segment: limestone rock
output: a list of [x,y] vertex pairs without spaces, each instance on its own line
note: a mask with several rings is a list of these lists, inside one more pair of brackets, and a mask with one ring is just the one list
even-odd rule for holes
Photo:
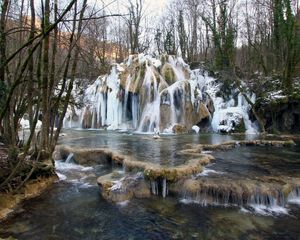
[[107,200],[114,202],[121,202],[132,199],[133,197],[140,198],[146,198],[151,196],[149,185],[145,181],[141,173],[132,176],[128,176],[121,178],[117,177],[112,173],[98,178],[97,182],[100,187],[101,193],[103,197]]
[[186,126],[179,124],[175,124],[172,128],[173,133],[177,134],[181,134],[188,133],[188,130]]
[[167,83],[170,85],[171,85],[177,81],[174,71],[171,65],[172,64],[166,63],[165,62],[164,66],[163,66],[161,71],[162,75]]

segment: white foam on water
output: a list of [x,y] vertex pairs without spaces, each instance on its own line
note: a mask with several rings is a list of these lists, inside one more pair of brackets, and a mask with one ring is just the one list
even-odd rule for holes
[[280,215],[285,214],[283,215],[288,215],[289,213],[287,208],[276,205],[272,206],[268,206],[260,204],[250,204],[249,206],[252,208],[255,214],[267,216]]
[[250,213],[252,212],[243,207],[241,207],[240,210],[241,213]]
[[93,167],[84,167],[80,170],[83,171],[89,171],[93,170]]
[[65,171],[74,170],[85,171],[93,169],[90,167],[86,167],[73,163],[68,163],[60,160],[56,160],[58,161],[55,161],[55,166],[57,170],[65,172]]
[[183,198],[184,199],[180,199],[179,202],[185,204],[190,204],[199,203],[196,201],[191,199]]
[[198,134],[200,130],[200,127],[199,127],[195,125],[192,127],[192,130],[196,131],[194,132]]
[[60,181],[63,181],[67,179],[67,176],[58,172],[56,172],[57,175]]
[[293,204],[300,205],[300,188],[296,189],[294,189],[289,195],[287,201],[289,202],[287,203]]
[[[251,205],[243,207],[242,208],[241,206],[239,211],[242,213],[249,214],[255,214],[265,216],[272,216],[285,215],[289,215],[289,209],[276,205],[272,206],[268,206],[259,204],[251,204]],[[205,199],[201,200],[195,200],[191,198],[183,198],[178,200],[180,201],[178,202],[185,204],[199,204],[202,206],[206,206],[211,205],[209,206],[234,207],[238,207],[238,205],[234,204],[226,204],[210,203],[209,205]]]
[[123,207],[127,206],[128,205],[130,201],[128,200],[124,200],[126,201],[118,202],[117,204],[118,206]]
[[202,172],[196,175],[199,176],[207,176],[211,174],[223,174],[223,172],[219,172],[211,169],[204,168]]
[[288,199],[288,203],[299,205],[300,205],[300,197],[293,197]]
[[206,154],[210,154],[214,151],[203,151],[200,153]]
[[86,182],[86,183],[81,184],[79,187],[80,188],[90,188],[96,186],[92,184]]
[[113,181],[114,185],[109,189],[113,191],[121,189],[122,185],[122,180],[123,182],[124,178],[119,179],[121,180]]

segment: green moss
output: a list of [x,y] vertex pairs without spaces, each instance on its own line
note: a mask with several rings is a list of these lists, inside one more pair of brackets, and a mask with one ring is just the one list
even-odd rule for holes
[[163,66],[167,61],[168,55],[166,54],[162,54],[160,59],[161,61],[161,65]]
[[140,65],[139,76],[140,79],[144,79],[146,70],[146,62],[144,62],[144,63]]
[[172,84],[174,81],[175,75],[173,69],[169,66],[165,66],[163,72],[164,70],[163,75],[163,76],[165,80],[168,84]]
[[287,147],[291,146],[295,146],[296,145],[294,141],[292,140],[288,140],[290,141],[285,141],[283,145],[283,146],[287,146]]
[[169,182],[174,182],[178,180],[178,176],[177,171],[176,169],[146,169],[144,172],[144,176],[146,180],[154,181],[158,179],[159,178],[164,178]]
[[235,132],[242,133],[246,131],[245,125],[243,119],[242,119],[240,123],[235,126],[234,131]]
[[169,171],[167,175],[166,176],[167,181],[174,182],[178,180],[178,175],[176,169]]
[[286,199],[292,190],[292,186],[290,184],[286,183],[283,187],[282,191],[285,197]]

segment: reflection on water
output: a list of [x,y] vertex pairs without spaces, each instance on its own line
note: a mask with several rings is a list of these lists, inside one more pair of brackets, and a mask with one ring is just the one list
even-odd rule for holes
[[[204,207],[198,204],[186,204],[173,197],[162,198],[154,196],[149,199],[132,200],[129,202],[117,205],[106,201],[100,196],[96,181],[97,177],[112,172],[111,167],[101,165],[90,167],[56,161],[56,167],[61,180],[41,196],[25,203],[22,209],[18,214],[4,222],[0,223],[0,238],[12,236],[19,239],[144,239],[281,239],[299,239],[300,233],[300,207],[294,203],[289,205],[289,214],[282,214],[274,216],[263,216],[239,207]],[[95,131],[66,131],[67,136],[60,140],[60,144],[82,147],[101,147],[105,146],[121,152],[133,154],[139,159],[163,162],[165,157],[176,164],[177,158],[176,152],[188,143],[217,143],[223,141],[231,140],[233,136],[213,135],[195,135],[163,136],[161,141],[153,140],[151,136],[110,133]],[[213,164],[207,167],[205,174],[197,176],[207,178],[211,177],[224,178],[254,178],[260,176],[282,174],[299,178],[299,167],[300,155],[299,146],[292,148],[239,148],[226,152],[213,153],[217,159]]]
[[228,175],[237,177],[256,178],[259,176],[281,176],[281,175],[293,177],[300,177],[300,142],[298,142],[296,146],[291,148],[271,147],[242,147],[236,148],[226,152],[219,152],[213,153],[216,159],[214,164],[209,168],[217,171],[225,171]]
[[[60,144],[76,147],[89,147],[93,148],[101,147],[105,147],[118,152],[121,154],[133,156],[140,161],[150,161],[157,164],[174,166],[175,165],[179,165],[190,159],[185,156],[178,154],[180,150],[184,149],[186,144],[191,144],[210,143],[214,144],[235,139],[240,140],[245,138],[245,136],[236,136],[213,134],[194,135],[190,134],[182,135],[162,135],[160,139],[153,139],[153,136],[149,134],[147,135],[127,133],[120,133],[97,130],[83,130],[79,131],[69,130],[65,130],[65,137],[61,137]],[[256,136],[249,136],[245,139],[251,138]]]

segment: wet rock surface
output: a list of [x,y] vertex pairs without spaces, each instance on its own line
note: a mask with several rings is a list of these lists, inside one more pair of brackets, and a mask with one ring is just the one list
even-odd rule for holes
[[127,201],[133,198],[147,198],[151,196],[150,187],[149,189],[149,184],[145,181],[142,173],[138,173],[133,175],[121,177],[117,175],[114,171],[113,173],[99,177],[97,180],[98,185],[99,185],[102,196],[106,199],[113,202],[122,202]]
[[264,204],[269,201],[270,203],[275,201],[283,205],[287,202],[288,195],[298,190],[300,184],[298,179],[275,177],[264,177],[257,181],[249,180],[241,180],[234,182],[230,179],[225,178],[220,182],[219,178],[206,180],[201,178],[201,173],[206,165],[212,162],[214,158],[211,154],[207,154],[208,151],[226,151],[243,146],[246,147],[256,146],[263,147],[287,147],[294,146],[295,142],[291,140],[282,141],[280,140],[246,140],[242,141],[230,141],[217,144],[187,144],[184,149],[178,152],[178,154],[186,157],[185,163],[177,166],[163,166],[154,163],[139,161],[131,157],[114,152],[107,149],[76,149],[68,147],[60,147],[60,154],[65,160],[71,154],[75,162],[90,165],[94,163],[100,164],[110,164],[124,168],[125,172],[114,172],[110,174],[99,177],[97,182],[100,187],[102,196],[106,199],[115,202],[122,202],[134,198],[138,198],[149,197],[150,193],[165,197],[169,191],[173,194],[179,196],[183,194],[190,198],[196,198],[199,196],[206,196],[205,201],[213,204],[217,198],[221,198],[223,204],[238,203],[242,205],[254,201],[262,202]]
[[265,101],[258,102],[256,107],[262,116],[264,116],[265,124],[265,128],[270,132],[276,132],[291,133],[295,134],[300,132],[300,102],[299,97],[287,97],[276,99],[272,101],[263,102]]
[[235,180],[222,176],[222,181],[218,178],[208,177],[204,178],[200,176],[192,179],[181,180],[169,187],[169,191],[188,200],[197,202],[203,205],[229,205],[227,204],[246,205],[257,204],[271,207],[272,206],[285,206],[293,196],[299,196],[300,184],[300,178],[292,178],[281,176],[256,180],[244,179]]
[[14,213],[15,211],[20,205],[24,201],[38,196],[43,192],[50,186],[55,182],[58,181],[58,177],[55,174],[54,176],[44,177],[39,177],[38,179],[30,180],[29,180],[19,192],[14,194],[12,193],[0,193],[0,221],[8,217],[9,215]]

